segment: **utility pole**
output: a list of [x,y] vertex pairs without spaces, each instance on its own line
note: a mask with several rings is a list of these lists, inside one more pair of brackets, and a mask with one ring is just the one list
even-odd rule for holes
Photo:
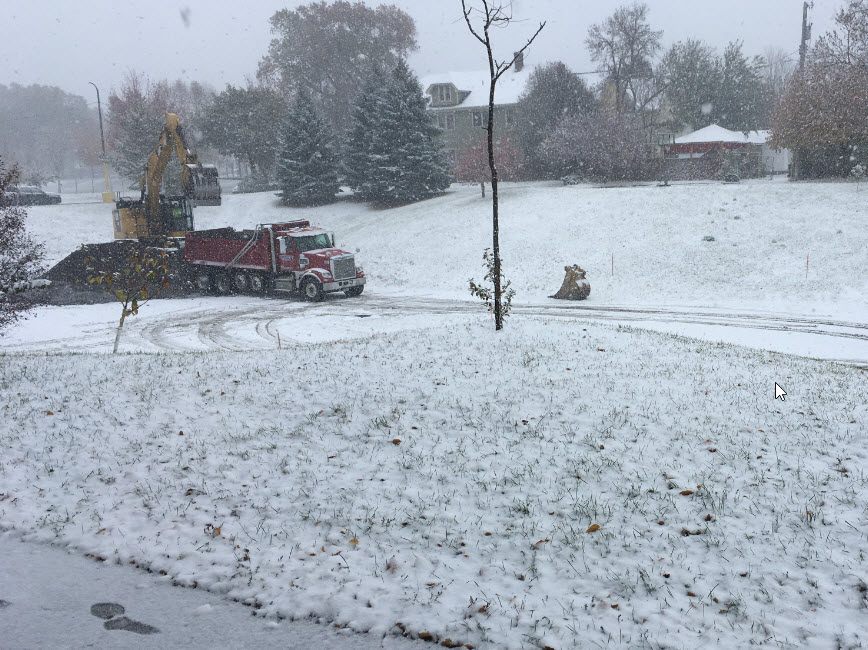
[[[799,50],[799,74],[803,76],[805,67],[808,46],[808,42],[811,37],[811,30],[812,24],[808,22],[808,12],[809,8],[813,8],[813,2],[803,2],[803,13],[801,39]],[[793,150],[792,172],[792,176],[791,180],[799,180],[800,173],[799,166],[799,149]]]
[[95,89],[97,94],[98,110],[100,127],[102,151],[102,155],[101,159],[104,167],[105,183],[105,191],[102,196],[103,202],[110,203],[114,201],[114,196],[110,189],[109,182],[109,177],[107,165],[107,160],[104,136],[103,123],[99,90],[95,83],[89,82]]
[[801,75],[804,71],[807,52],[807,44],[811,37],[811,32],[812,24],[808,22],[808,9],[813,7],[813,2],[804,2],[803,7],[802,33],[801,37],[801,41],[799,49],[800,60],[799,71]]

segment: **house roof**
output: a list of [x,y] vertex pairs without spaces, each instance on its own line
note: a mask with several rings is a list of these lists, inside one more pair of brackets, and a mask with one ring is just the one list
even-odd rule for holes
[[[426,93],[433,85],[451,83],[460,91],[471,93],[459,105],[446,107],[432,107],[436,110],[453,110],[457,108],[463,108],[487,106],[490,80],[489,72],[485,70],[477,71],[447,72],[425,76],[420,81],[427,98],[431,96]],[[523,93],[530,75],[531,69],[526,66],[522,71],[517,72],[513,69],[505,73],[497,82],[495,99],[496,105],[511,104],[517,103],[519,96]]]
[[765,144],[770,135],[769,131],[750,131],[747,136],[741,132],[728,130],[716,124],[712,124],[687,135],[674,139],[674,144],[711,143],[719,143],[717,142],[732,143]]

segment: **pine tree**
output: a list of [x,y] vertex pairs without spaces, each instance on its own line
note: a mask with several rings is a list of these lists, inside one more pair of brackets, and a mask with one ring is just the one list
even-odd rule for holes
[[346,183],[360,198],[368,200],[373,198],[370,184],[373,168],[372,154],[374,134],[380,131],[378,123],[382,115],[388,77],[382,66],[375,64],[369,71],[361,91],[354,101],[351,112],[351,127],[347,138],[344,168],[344,175]]
[[444,191],[451,181],[443,151],[440,133],[427,110],[426,102],[419,81],[402,59],[392,73],[386,87],[385,100],[372,144],[372,161],[374,165],[371,181],[373,198],[386,203],[403,203],[422,200]]
[[131,188],[138,189],[150,154],[160,135],[162,124],[159,119],[149,115],[143,103],[131,104],[123,115],[115,114],[110,117],[113,121],[112,127],[117,134],[114,138],[112,158],[112,164],[122,177],[129,180]]
[[332,202],[339,189],[337,168],[338,164],[329,127],[318,113],[310,96],[302,89],[285,115],[281,136],[282,144],[278,159],[277,179],[281,190],[281,200],[284,205],[297,206],[308,206],[321,205]]

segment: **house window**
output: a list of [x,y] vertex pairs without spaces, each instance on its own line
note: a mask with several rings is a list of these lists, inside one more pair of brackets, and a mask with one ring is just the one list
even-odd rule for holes
[[447,85],[442,85],[438,87],[438,91],[439,101],[442,103],[447,102],[451,102],[452,99],[451,86]]
[[505,124],[508,128],[513,122],[514,117],[512,109],[506,109],[505,114]]
[[478,127],[483,126],[488,127],[488,111],[473,111],[473,125]]
[[438,125],[441,130],[444,130],[446,127],[446,122],[445,115],[439,112],[438,117]]
[[446,115],[446,130],[454,130],[455,126],[455,117],[454,113],[450,113]]

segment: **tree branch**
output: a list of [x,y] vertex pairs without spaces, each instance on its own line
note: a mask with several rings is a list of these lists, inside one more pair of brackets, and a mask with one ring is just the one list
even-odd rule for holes
[[466,6],[466,0],[462,0],[462,8],[465,21],[472,35],[484,45],[487,45],[486,41],[481,37],[473,27],[470,18],[470,14],[473,10],[473,8],[468,9]]
[[540,23],[539,27],[533,35],[519,51],[515,53],[509,64],[508,64],[495,75],[495,80],[498,79],[513,66],[516,61],[533,42],[546,25],[546,21]]

